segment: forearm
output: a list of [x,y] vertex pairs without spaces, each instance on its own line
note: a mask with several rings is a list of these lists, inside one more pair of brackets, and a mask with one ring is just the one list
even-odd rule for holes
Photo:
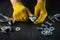
[[46,0],[37,0],[37,2],[42,2],[42,1],[46,2]]
[[20,1],[18,0],[10,0],[11,4],[14,5],[16,3]]

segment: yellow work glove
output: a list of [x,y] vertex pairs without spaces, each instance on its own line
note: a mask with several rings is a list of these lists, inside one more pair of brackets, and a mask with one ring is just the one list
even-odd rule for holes
[[46,8],[45,9],[46,3],[44,1],[38,2],[37,1],[36,7],[35,5],[34,16],[38,17],[37,18],[34,22],[34,24],[43,23],[46,17],[47,17],[47,13]]
[[21,2],[18,2],[13,5],[14,12],[13,10],[13,14],[12,17],[13,15],[13,20],[16,21],[18,21],[23,22],[28,20],[28,16],[33,16],[29,10],[29,9],[24,6]]

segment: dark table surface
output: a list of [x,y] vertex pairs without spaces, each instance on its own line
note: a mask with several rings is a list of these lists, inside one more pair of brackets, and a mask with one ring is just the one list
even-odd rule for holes
[[[7,34],[3,34],[5,33],[0,32],[0,40],[60,40],[60,33],[59,29],[60,31],[60,26],[59,25],[60,23],[58,23],[54,24],[54,28],[55,28],[54,32],[52,36],[48,36],[48,37],[41,34],[41,31],[39,31],[38,32],[37,27],[41,25],[40,24],[36,25],[32,24],[34,23],[29,22],[25,23],[27,22],[23,23],[17,23],[14,25],[10,27],[14,28],[19,27],[21,28],[21,30],[17,32],[17,31],[10,32]],[[4,24],[0,24],[3,25],[9,25],[6,23],[2,23]]]
[[[23,23],[17,23],[12,26],[12,28],[19,27],[17,26],[21,27],[21,30],[19,32],[13,31],[15,32],[9,32],[9,34],[5,34],[1,32],[0,33],[0,40],[60,40],[60,23],[55,23],[54,26],[55,24],[54,29],[55,27],[54,34],[51,36],[47,37],[43,35],[40,33],[42,31],[38,31],[37,28],[40,24],[36,25],[35,25],[31,22],[27,22]],[[10,4],[8,2],[2,3],[1,1],[0,12],[9,17],[11,17],[12,14],[11,14],[13,11]],[[6,23],[0,23],[0,25],[9,25]],[[7,5],[7,3],[8,3],[8,4]],[[5,4],[6,4],[6,5],[5,6]],[[10,14],[10,15],[9,16],[9,14]]]

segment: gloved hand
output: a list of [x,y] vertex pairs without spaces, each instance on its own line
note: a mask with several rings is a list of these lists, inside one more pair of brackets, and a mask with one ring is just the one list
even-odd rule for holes
[[43,23],[45,19],[47,16],[47,12],[45,6],[46,5],[44,1],[40,1],[42,2],[37,2],[36,6],[35,7],[34,16],[38,17],[37,18],[34,22],[34,24]]
[[21,2],[18,2],[14,4],[13,7],[14,11],[12,16],[13,16],[14,21],[18,21],[23,22],[28,20],[28,16],[33,16],[29,10],[29,9],[24,6],[23,5]]

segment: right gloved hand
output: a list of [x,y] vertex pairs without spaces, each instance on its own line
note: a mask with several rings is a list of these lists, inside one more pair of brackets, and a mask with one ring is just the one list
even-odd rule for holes
[[13,16],[14,21],[20,21],[21,22],[28,21],[28,16],[33,16],[28,9],[29,8],[27,8],[24,6],[23,5],[21,2],[17,2],[17,3],[13,5],[13,7],[14,11],[12,16]]
[[38,17],[37,18],[34,22],[34,24],[36,24],[43,23],[47,16],[47,11],[45,7],[46,3],[43,1],[39,1],[41,2],[37,2],[36,7],[35,5],[34,16]]

